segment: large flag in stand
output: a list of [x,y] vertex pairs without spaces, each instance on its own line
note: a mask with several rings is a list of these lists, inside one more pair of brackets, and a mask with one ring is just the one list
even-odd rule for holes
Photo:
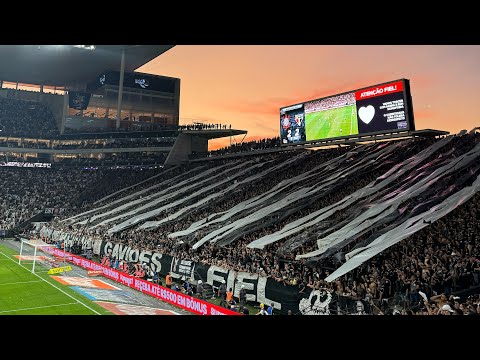
[[70,91],[69,92],[69,107],[75,109],[79,110],[83,110],[87,109],[90,100],[91,94],[86,92]]

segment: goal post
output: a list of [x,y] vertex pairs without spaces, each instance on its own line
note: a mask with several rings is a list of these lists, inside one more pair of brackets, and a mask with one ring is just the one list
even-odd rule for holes
[[[31,272],[35,274],[35,269],[37,262],[45,266],[47,270],[55,266],[56,259],[54,255],[52,254],[53,252],[54,245],[45,243],[41,240],[29,239],[21,238],[19,260],[19,264],[32,262]],[[63,260],[65,264],[65,257]]]

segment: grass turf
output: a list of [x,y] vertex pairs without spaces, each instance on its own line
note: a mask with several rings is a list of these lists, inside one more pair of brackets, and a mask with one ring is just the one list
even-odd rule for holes
[[59,283],[50,277],[46,272],[47,268],[43,268],[37,261],[35,275],[31,271],[31,265],[24,266],[25,263],[19,264],[15,255],[19,255],[17,251],[0,243],[0,315],[100,315],[113,314],[86,298],[82,296],[67,286]]
[[[47,273],[47,269],[37,262],[35,275],[31,271],[32,262],[24,261],[19,265],[17,257],[18,251],[0,243],[0,315],[99,315],[113,314],[77,292],[51,278]],[[256,314],[259,310],[257,306],[247,305],[251,314]],[[220,298],[204,300],[220,306]]]
[[306,135],[306,141],[339,137],[344,136],[358,134],[358,125],[355,105],[351,105],[344,107],[309,113],[305,115]]

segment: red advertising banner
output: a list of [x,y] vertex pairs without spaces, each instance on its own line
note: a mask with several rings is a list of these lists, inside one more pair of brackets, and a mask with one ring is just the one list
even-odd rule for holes
[[390,83],[382,85],[364,89],[355,92],[355,99],[360,100],[367,99],[373,97],[380,96],[392,93],[403,91],[403,81],[398,81],[396,82]]
[[[65,252],[65,258],[68,261],[78,266],[88,270],[97,271],[101,270],[104,276],[115,281],[134,289],[147,294],[191,312],[200,315],[241,315],[238,313],[227,309],[188,295],[152,283],[147,281],[102,265],[90,260],[77,256]],[[48,252],[54,255],[62,256],[63,260],[64,252],[61,250],[53,247],[51,248],[44,248],[44,251]]]

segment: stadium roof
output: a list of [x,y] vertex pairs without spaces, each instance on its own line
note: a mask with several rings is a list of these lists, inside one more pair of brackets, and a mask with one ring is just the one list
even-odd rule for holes
[[106,70],[120,70],[121,56],[122,49],[126,49],[125,64],[125,71],[133,71],[173,47],[175,45],[95,45],[95,50],[88,50],[68,45],[0,45],[0,57],[2,61],[0,68],[0,79],[4,81],[35,84],[41,84],[53,86],[66,86],[73,88],[80,86],[93,79]]

